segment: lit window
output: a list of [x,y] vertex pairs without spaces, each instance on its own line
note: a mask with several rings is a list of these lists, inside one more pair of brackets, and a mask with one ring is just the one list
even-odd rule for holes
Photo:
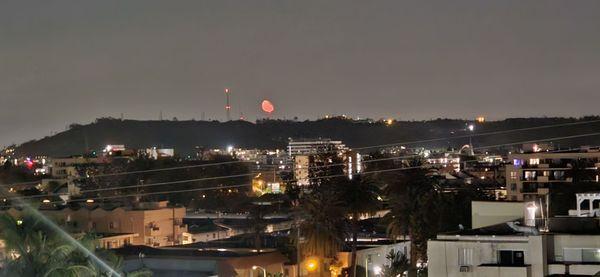
[[529,165],[539,165],[540,163],[540,159],[538,158],[533,158],[529,160]]
[[525,174],[524,178],[529,181],[534,180],[536,177],[536,171],[525,171],[524,174]]
[[510,172],[510,179],[515,180],[517,179],[517,172],[512,171],[514,172]]

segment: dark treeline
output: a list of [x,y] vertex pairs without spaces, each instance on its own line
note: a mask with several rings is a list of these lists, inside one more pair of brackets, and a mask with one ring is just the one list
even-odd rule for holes
[[[211,148],[223,148],[229,145],[248,148],[283,148],[287,143],[289,138],[329,138],[343,141],[351,147],[357,147],[434,138],[465,136],[469,133],[464,127],[472,121],[453,119],[438,119],[426,121],[397,121],[388,126],[383,121],[358,121],[341,118],[324,119],[313,121],[273,120],[262,120],[255,123],[244,121],[221,122],[213,121],[165,121],[143,121],[102,118],[91,124],[85,125],[72,124],[68,130],[49,137],[24,143],[17,148],[17,155],[35,155],[64,156],[80,154],[88,150],[97,150],[108,144],[123,144],[131,148],[144,148],[154,146],[169,148],[175,148],[180,155],[188,155],[193,153],[196,146]],[[515,132],[490,136],[477,136],[472,139],[475,144],[481,146],[587,133],[600,131],[600,122],[565,127],[541,129],[533,131]],[[596,120],[600,117],[564,118],[515,118],[476,124],[475,134],[486,132],[583,121]],[[588,145],[593,145],[599,137],[587,137],[574,140],[553,142],[562,147]],[[450,147],[458,147],[469,141],[465,138],[432,142],[421,146]]]

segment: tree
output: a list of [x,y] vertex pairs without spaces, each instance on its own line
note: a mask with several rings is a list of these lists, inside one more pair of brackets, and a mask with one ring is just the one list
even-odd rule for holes
[[[0,271],[0,276],[43,276],[47,277],[60,276],[112,276],[112,273],[101,268],[86,254],[82,253],[80,249],[53,231],[34,215],[24,212],[23,217],[18,219],[7,214],[0,215],[0,237],[5,243],[5,250],[8,254],[2,262],[4,266]],[[91,253],[101,258],[116,271],[120,270],[122,259],[111,253],[102,251],[96,252],[96,242],[90,234],[79,238],[79,243]],[[122,276],[152,276],[152,273],[146,270],[142,270],[128,274],[121,273]]]
[[438,229],[438,212],[435,204],[438,199],[437,191],[434,179],[428,175],[429,171],[426,168],[422,167],[423,163],[419,160],[414,160],[409,163],[409,167],[414,168],[402,171],[397,177],[394,182],[390,183],[385,190],[390,206],[390,211],[386,216],[388,223],[388,232],[394,239],[400,236],[409,236],[411,242],[410,257],[411,271],[413,275],[419,260],[424,261],[427,257],[427,240],[435,236]]
[[392,277],[401,276],[402,274],[410,269],[410,263],[407,257],[403,253],[397,252],[392,249],[386,256],[386,259],[390,262],[382,267],[382,277]]
[[265,205],[261,203],[255,204],[253,203],[249,210],[249,214],[248,219],[250,220],[254,236],[255,248],[259,250],[262,248],[262,242],[261,237],[267,225],[267,222],[265,218],[268,212],[272,209],[271,205]]
[[346,238],[345,219],[345,215],[334,189],[331,187],[319,187],[313,189],[310,194],[306,194],[301,200],[301,212],[302,222],[300,228],[301,236],[305,239],[301,246],[302,252],[305,256],[315,256],[323,258],[325,262],[333,259],[337,253],[342,247]]
[[379,193],[379,189],[370,179],[366,179],[359,175],[355,175],[351,180],[346,180],[337,184],[337,190],[339,193],[340,203],[344,203],[342,207],[346,215],[349,215],[349,228],[352,239],[351,244],[351,261],[350,270],[351,276],[356,276],[356,257],[357,239],[360,228],[360,219],[361,215],[374,213],[378,210],[380,201],[378,199]]
[[0,234],[0,238],[5,241],[6,246],[7,258],[3,261],[4,266],[0,272],[1,276],[71,276],[94,275],[93,270],[86,261],[82,262],[75,246],[67,243],[63,240],[48,230],[37,220],[34,217],[28,216],[18,220],[5,214],[0,217],[0,226],[2,230]]

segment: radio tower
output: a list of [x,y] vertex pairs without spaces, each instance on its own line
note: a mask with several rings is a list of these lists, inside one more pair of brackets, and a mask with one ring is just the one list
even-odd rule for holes
[[226,106],[225,106],[227,121],[231,121],[231,117],[230,112],[231,108],[230,103],[230,93],[228,88],[225,88],[226,102]]

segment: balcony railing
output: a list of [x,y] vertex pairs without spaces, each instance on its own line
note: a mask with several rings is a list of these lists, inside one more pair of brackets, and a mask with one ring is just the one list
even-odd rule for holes
[[531,277],[531,265],[520,265],[522,266],[513,265],[485,264],[487,265],[482,265],[478,266],[475,270],[476,276],[516,276]]

